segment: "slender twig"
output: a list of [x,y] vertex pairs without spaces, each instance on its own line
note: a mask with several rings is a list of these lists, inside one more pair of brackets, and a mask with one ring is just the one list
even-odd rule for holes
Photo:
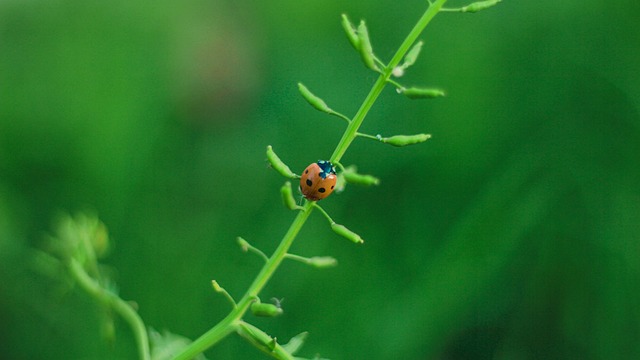
[[102,287],[98,282],[89,276],[85,271],[81,264],[73,258],[68,265],[71,274],[83,290],[100,302],[104,304],[120,315],[130,326],[134,334],[138,348],[139,358],[143,360],[150,360],[149,342],[146,328],[142,320],[136,311],[126,302],[111,292]]

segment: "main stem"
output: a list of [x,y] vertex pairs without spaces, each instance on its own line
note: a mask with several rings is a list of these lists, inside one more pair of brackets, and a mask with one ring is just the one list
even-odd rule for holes
[[[181,354],[177,355],[173,360],[189,360],[207,349],[237,329],[242,318],[251,304],[275,272],[286,255],[296,236],[307,220],[313,208],[313,203],[307,201],[302,209],[298,214],[280,243],[237,305],[225,318],[183,350]],[[393,70],[400,62],[421,33],[447,0],[437,0],[431,4],[403,42],[387,66],[383,69],[363,103],[347,128],[331,157],[330,161],[338,163],[355,138],[364,119],[387,83]]]
[[356,114],[343,135],[330,159],[331,162],[339,162],[351,143],[355,138],[360,127],[364,119],[389,80],[393,70],[401,61],[427,25],[440,10],[447,0],[437,0],[431,4],[402,43],[389,63],[381,72],[378,78]]
[[175,357],[175,360],[186,360],[191,359],[215,344],[229,334],[236,330],[244,314],[274,273],[284,258],[298,233],[308,218],[313,209],[313,202],[306,202],[302,209],[295,218],[293,222],[277,248],[256,277],[254,281],[249,287],[246,293],[231,312],[227,316],[211,329],[197,339],[191,344],[180,354]]

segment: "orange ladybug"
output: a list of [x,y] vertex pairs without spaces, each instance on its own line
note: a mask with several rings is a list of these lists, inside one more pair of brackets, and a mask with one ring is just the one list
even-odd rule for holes
[[311,201],[317,201],[325,198],[333,192],[337,180],[335,168],[330,161],[320,160],[315,163],[310,164],[304,171],[300,180],[300,189],[304,197]]

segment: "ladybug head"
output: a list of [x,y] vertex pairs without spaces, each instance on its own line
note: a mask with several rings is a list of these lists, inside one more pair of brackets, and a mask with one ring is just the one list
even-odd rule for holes
[[322,179],[325,179],[328,175],[332,174],[336,174],[335,168],[331,162],[329,161],[322,160],[318,160],[317,164],[320,168],[321,170],[320,175]]

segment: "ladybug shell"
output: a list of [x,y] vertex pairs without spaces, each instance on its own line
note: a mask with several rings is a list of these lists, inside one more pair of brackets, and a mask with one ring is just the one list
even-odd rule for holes
[[311,201],[317,201],[325,198],[331,194],[336,184],[337,177],[333,166],[330,162],[322,160],[311,164],[304,170],[300,180],[300,188],[304,197]]

